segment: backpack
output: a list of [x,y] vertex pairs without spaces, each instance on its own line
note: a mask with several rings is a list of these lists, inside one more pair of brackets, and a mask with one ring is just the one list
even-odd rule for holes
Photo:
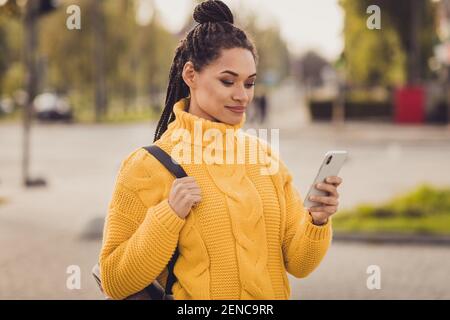
[[[126,300],[173,300],[172,289],[172,285],[176,282],[176,278],[173,272],[174,266],[179,254],[178,247],[177,247],[167,266],[168,270],[168,275],[166,285],[164,290],[156,279],[148,286],[142,290],[124,299]],[[150,145],[152,146],[142,147],[151,154],[165,166],[169,172],[170,172],[177,178],[187,177],[187,175],[183,168],[169,155],[162,149],[155,145]],[[97,263],[92,270],[92,274],[98,285],[102,293],[104,293],[101,283],[100,270],[99,266]],[[107,297],[105,298],[109,299],[111,298]]]

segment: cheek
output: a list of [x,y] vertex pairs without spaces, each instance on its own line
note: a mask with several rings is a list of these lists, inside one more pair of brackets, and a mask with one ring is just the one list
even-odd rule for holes
[[226,104],[228,100],[229,101],[228,97],[230,94],[229,89],[222,85],[219,81],[213,80],[203,81],[199,94],[199,102],[203,105],[209,105],[214,107],[219,108]]

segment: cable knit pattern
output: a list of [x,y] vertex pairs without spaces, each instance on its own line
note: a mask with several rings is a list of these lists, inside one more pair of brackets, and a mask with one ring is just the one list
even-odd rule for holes
[[[261,246],[260,243],[267,243],[262,204],[259,193],[247,176],[244,165],[240,164],[222,164],[220,165],[210,165],[206,167],[212,179],[218,188],[225,196],[226,207],[231,220],[232,230],[234,236],[236,240],[236,250],[239,268],[239,275],[241,286],[241,299],[263,299],[264,297],[273,296],[272,287],[266,280],[269,276],[267,268],[267,246]],[[246,190],[245,194],[240,190]]]
[[[289,299],[290,289],[286,271],[300,278],[305,277],[317,267],[326,253],[332,239],[331,218],[325,226],[315,226],[304,207],[300,196],[292,183],[292,177],[284,163],[273,154],[266,143],[239,130],[245,122],[245,114],[241,123],[233,126],[200,118],[185,111],[187,100],[183,99],[173,106],[176,117],[156,144],[171,155],[178,154],[180,144],[171,138],[178,129],[186,129],[191,135],[183,137],[183,146],[193,147],[186,154],[194,160],[196,152],[205,152],[212,140],[196,130],[215,129],[216,143],[225,149],[228,137],[235,142],[235,155],[243,144],[245,163],[221,163],[199,162],[181,163],[187,174],[195,178],[202,191],[202,201],[191,212],[185,220],[178,217],[167,201],[174,178],[158,161],[141,148],[132,152],[121,164],[104,229],[103,245],[100,255],[100,265],[104,290],[111,297],[120,299],[139,291],[156,278],[164,285],[167,274],[166,266],[178,243],[180,255],[174,269],[177,280],[173,287],[174,299]],[[250,159],[254,159],[259,149],[250,147],[252,141],[263,148],[266,162],[251,163]],[[272,175],[261,175],[261,169],[266,168],[274,161],[279,161],[279,171]],[[227,130],[233,130],[233,135],[225,137]]]

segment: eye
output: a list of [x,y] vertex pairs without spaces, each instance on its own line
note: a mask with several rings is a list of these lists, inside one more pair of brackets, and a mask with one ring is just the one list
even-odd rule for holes
[[255,82],[246,84],[245,85],[246,88],[250,88],[255,86]]
[[223,80],[219,80],[226,86],[232,86],[234,83],[231,81]]

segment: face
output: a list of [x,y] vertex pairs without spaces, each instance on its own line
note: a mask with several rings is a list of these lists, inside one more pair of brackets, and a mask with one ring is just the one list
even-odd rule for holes
[[183,72],[183,78],[190,88],[191,101],[189,112],[206,119],[225,123],[233,125],[240,123],[244,113],[252,100],[254,95],[254,88],[256,77],[256,65],[252,54],[249,50],[241,48],[235,48],[231,49],[223,49],[219,58],[207,65],[199,72],[195,71],[191,62],[186,63]]

